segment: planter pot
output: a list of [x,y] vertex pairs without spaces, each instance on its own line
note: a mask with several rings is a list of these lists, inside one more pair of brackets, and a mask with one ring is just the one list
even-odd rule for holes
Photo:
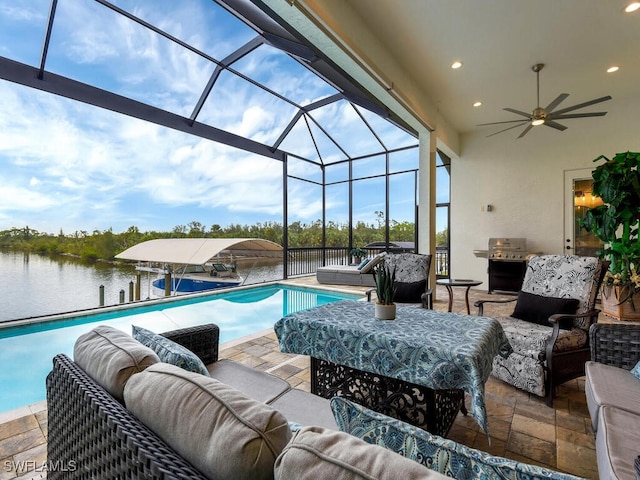
[[375,306],[375,318],[382,320],[394,320],[396,315],[396,304],[387,305],[376,303]]
[[627,320],[636,321],[640,320],[640,293],[635,293],[629,301],[627,298],[629,294],[627,288],[604,286],[602,290],[601,300],[603,313],[611,317],[621,320]]

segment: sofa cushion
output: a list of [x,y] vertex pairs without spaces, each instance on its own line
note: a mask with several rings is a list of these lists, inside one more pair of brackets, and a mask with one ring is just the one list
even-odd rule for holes
[[598,432],[596,436],[596,450],[599,478],[604,479],[636,479],[634,462],[640,451],[640,414],[632,413],[610,406],[603,406],[600,410],[598,421]]
[[340,429],[364,440],[369,443],[384,447],[449,477],[456,478],[480,478],[488,480],[496,480],[508,478],[547,479],[576,479],[576,477],[547,469],[488,454],[429,433],[406,423],[371,410],[342,398],[334,397],[330,402]]
[[169,339],[138,326],[132,326],[132,330],[133,338],[143,344],[155,351],[162,362],[169,363],[189,371],[202,374],[209,377],[209,373],[202,360],[189,350],[181,345]]
[[594,431],[597,431],[599,410],[604,405],[612,406],[632,412],[639,412],[640,398],[640,380],[631,375],[628,370],[597,362],[588,361],[585,366],[585,393]]
[[519,291],[515,308],[512,317],[547,326],[550,326],[549,317],[554,314],[575,314],[579,303],[577,299],[571,298],[566,298],[550,297]]
[[296,432],[275,463],[275,480],[376,480],[444,479],[444,477],[412,461],[381,447],[369,444],[346,433],[313,426],[302,428]]
[[640,362],[639,360],[633,368],[632,367],[631,374],[634,375],[636,378],[640,379]]
[[76,341],[74,347],[74,361],[92,378],[114,397],[121,402],[123,401],[123,388],[131,376],[160,361],[155,352],[132,338],[131,336],[120,330],[109,326],[101,325],[82,335]]
[[422,300],[421,295],[425,293],[426,285],[426,279],[415,282],[395,282],[395,287],[396,291],[394,297],[394,301],[400,303],[420,303]]
[[275,460],[292,436],[287,420],[277,411],[268,405],[249,398],[230,387],[212,378],[197,374],[166,363],[159,363],[130,378],[124,390],[125,403],[130,411],[188,461],[209,478],[222,479],[272,479]]
[[276,409],[286,414],[288,420],[302,426],[309,426],[313,425],[338,430],[331,408],[329,399],[324,398],[314,394],[296,389],[291,389],[269,404]]
[[288,382],[280,378],[265,372],[263,372],[229,359],[223,359],[207,365],[210,376],[230,386],[249,397],[264,403],[269,403],[276,399],[291,388]]

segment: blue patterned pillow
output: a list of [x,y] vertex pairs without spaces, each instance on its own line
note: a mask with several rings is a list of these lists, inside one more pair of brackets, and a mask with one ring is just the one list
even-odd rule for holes
[[369,258],[364,258],[357,267],[357,270],[360,270],[372,260]]
[[640,379],[640,361],[638,361],[631,371],[632,374],[636,377]]
[[175,342],[141,327],[132,326],[133,338],[148,347],[155,351],[162,362],[172,364],[185,370],[210,376],[202,360],[189,350]]
[[532,480],[554,479],[559,480],[577,480],[578,477],[488,454],[431,434],[426,431],[376,412],[342,398],[334,397],[331,401],[331,407],[338,426],[342,430],[367,442],[387,448],[396,452],[446,476],[463,479],[504,480],[504,479],[517,480],[525,479]]

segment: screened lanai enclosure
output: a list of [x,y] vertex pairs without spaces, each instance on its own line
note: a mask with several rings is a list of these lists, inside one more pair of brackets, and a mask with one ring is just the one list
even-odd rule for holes
[[[231,211],[251,210],[283,223],[284,277],[301,273],[287,263],[296,254],[312,255],[305,268],[345,258],[352,247],[360,247],[357,226],[375,226],[376,237],[369,242],[410,241],[418,245],[418,142],[416,133],[259,2],[239,0],[130,1],[80,0],[33,0],[0,8],[0,28],[12,33],[14,41],[0,48],[0,77],[21,92],[26,89],[75,103],[79,121],[104,138],[102,151],[84,155],[74,167],[84,172],[96,156],[127,155],[130,167],[143,172],[131,188],[164,198],[169,206],[174,201],[216,206],[227,200]],[[320,223],[323,235],[309,245],[290,245],[289,230],[290,225]],[[140,150],[121,153],[118,141],[125,136],[139,138]],[[342,226],[349,234],[338,243],[327,235],[327,225]],[[117,135],[109,137],[107,126],[122,114],[128,119]],[[112,175],[115,188],[122,184],[125,173],[104,168],[100,175]],[[402,225],[411,238],[394,238],[393,227]],[[45,113],[55,123],[56,110]],[[447,160],[439,157],[439,165],[448,168]],[[47,144],[56,145],[54,133]]]

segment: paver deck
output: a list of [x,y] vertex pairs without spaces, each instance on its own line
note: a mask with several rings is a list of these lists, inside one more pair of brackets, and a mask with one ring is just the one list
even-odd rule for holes
[[[593,433],[586,404],[583,378],[567,382],[558,388],[553,408],[547,407],[544,399],[519,390],[491,376],[487,383],[485,396],[492,441],[488,446],[487,437],[470,416],[458,415],[450,432],[448,438],[469,446],[498,455],[532,464],[536,464],[591,479],[598,479]],[[46,460],[47,419],[45,401],[37,404],[0,414],[0,480],[18,478],[25,480],[47,478],[42,465]],[[269,330],[221,345],[220,355],[274,374],[286,380],[294,387],[306,391],[310,390],[309,357],[280,353],[274,331]],[[444,287],[437,287],[434,309],[446,312],[448,305],[448,295]],[[466,314],[463,290],[454,289],[453,311]],[[483,298],[499,298],[503,295],[488,295],[486,291],[475,289],[470,291],[470,303]],[[513,308],[512,304],[495,310],[485,310],[485,315],[509,314]],[[297,283],[317,285],[314,276],[293,280]],[[365,292],[366,287],[341,287],[336,288]]]

